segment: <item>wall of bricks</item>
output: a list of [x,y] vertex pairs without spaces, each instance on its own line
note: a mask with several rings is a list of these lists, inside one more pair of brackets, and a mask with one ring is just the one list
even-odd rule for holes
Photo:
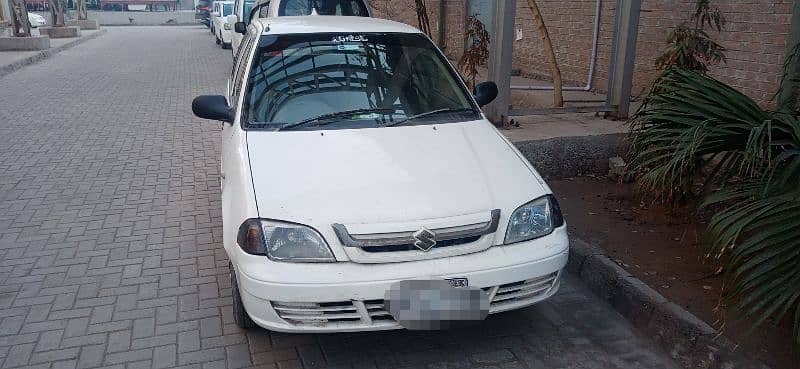
[[[427,0],[426,4],[433,40],[438,42],[441,29],[439,25],[439,16],[440,4],[444,1],[447,22],[445,26],[445,44],[443,48],[448,57],[455,59],[461,56],[464,46],[464,38],[463,34],[466,10],[464,0]],[[415,0],[370,0],[373,11],[377,17],[389,19],[409,24],[415,27],[419,27],[415,8]]]
[[[712,5],[718,6],[728,21],[722,33],[714,36],[727,50],[727,63],[711,68],[711,74],[743,92],[767,107],[777,89],[787,44],[792,8],[794,0],[713,0]],[[588,74],[595,15],[596,0],[537,0],[549,30],[564,80],[571,85],[585,85]],[[638,39],[633,95],[644,94],[658,73],[653,62],[664,50],[667,35],[672,28],[689,17],[694,7],[694,0],[659,1],[655,0],[643,0]],[[513,68],[529,76],[549,78],[549,67],[527,1],[518,0],[516,27],[522,30],[523,39],[515,42]],[[593,89],[604,91],[607,85],[616,1],[612,0],[601,0],[600,30]],[[463,51],[464,42],[463,31],[466,8],[466,0],[445,0],[446,18],[446,54],[456,60]],[[417,25],[413,0],[371,0],[378,16]],[[427,0],[427,7],[430,13],[431,27],[437,36],[439,0]]]

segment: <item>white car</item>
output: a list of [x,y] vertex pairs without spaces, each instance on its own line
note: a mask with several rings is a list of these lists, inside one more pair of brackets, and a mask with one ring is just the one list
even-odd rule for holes
[[211,19],[212,24],[211,29],[215,36],[215,42],[223,48],[223,49],[231,47],[232,38],[232,30],[233,24],[228,22],[228,16],[233,14],[234,5],[234,1],[215,1],[212,6]]
[[191,106],[197,117],[222,121],[221,170],[223,245],[230,261],[234,317],[237,325],[289,332],[333,332],[396,329],[429,329],[446,326],[453,321],[483,319],[486,315],[526,307],[554,295],[568,256],[567,228],[551,190],[524,157],[479,111],[498,94],[493,82],[478,84],[474,98],[440,50],[420,31],[407,25],[376,18],[305,16],[253,20],[235,62],[226,95],[198,96]]
[[38,14],[29,12],[28,15],[28,19],[30,26],[30,27],[35,28],[46,25],[47,23],[46,19],[42,16]]
[[[235,0],[234,5],[234,13],[228,17],[228,22],[235,25],[238,22],[243,22],[245,29],[250,20],[244,15],[249,15],[251,10],[255,4],[255,0]],[[233,57],[235,56],[239,46],[243,37],[242,33],[233,32],[232,37],[231,49]]]
[[232,36],[232,56],[235,56],[247,26],[253,18],[265,18],[283,16],[296,16],[309,15],[313,13],[320,15],[356,16],[372,17],[371,7],[363,0],[246,0],[235,0],[234,14],[229,17],[229,23],[235,24],[240,21],[239,32],[234,32]]

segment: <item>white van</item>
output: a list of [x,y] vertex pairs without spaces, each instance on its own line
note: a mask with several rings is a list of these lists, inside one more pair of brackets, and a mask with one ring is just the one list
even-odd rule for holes
[[497,86],[489,81],[478,85],[473,96],[440,50],[420,31],[407,25],[375,18],[304,16],[252,20],[239,50],[226,95],[196,97],[191,107],[198,117],[223,121],[221,137],[222,242],[229,259],[235,323],[244,328],[259,326],[272,330],[291,332],[331,332],[397,329],[433,329],[535,304],[555,294],[568,256],[567,228],[552,191],[522,155],[484,116],[479,108],[496,98]]

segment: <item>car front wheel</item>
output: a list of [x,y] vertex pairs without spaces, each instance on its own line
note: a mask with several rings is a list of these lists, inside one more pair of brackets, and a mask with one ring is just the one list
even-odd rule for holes
[[231,263],[229,263],[229,270],[232,290],[233,308],[233,313],[235,322],[241,329],[251,329],[257,326],[247,313],[242,301],[240,291],[239,289],[235,271]]

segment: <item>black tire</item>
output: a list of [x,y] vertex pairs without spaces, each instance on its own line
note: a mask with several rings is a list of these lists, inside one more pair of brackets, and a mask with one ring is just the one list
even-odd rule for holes
[[215,35],[215,42],[217,45],[221,44],[221,40]]
[[243,329],[249,329],[254,328],[257,326],[247,313],[242,301],[235,272],[231,262],[229,265],[229,272],[231,281],[233,305],[233,313],[235,322],[237,326]]
[[223,41],[221,45],[222,49],[230,49],[231,47],[231,43],[225,43]]

